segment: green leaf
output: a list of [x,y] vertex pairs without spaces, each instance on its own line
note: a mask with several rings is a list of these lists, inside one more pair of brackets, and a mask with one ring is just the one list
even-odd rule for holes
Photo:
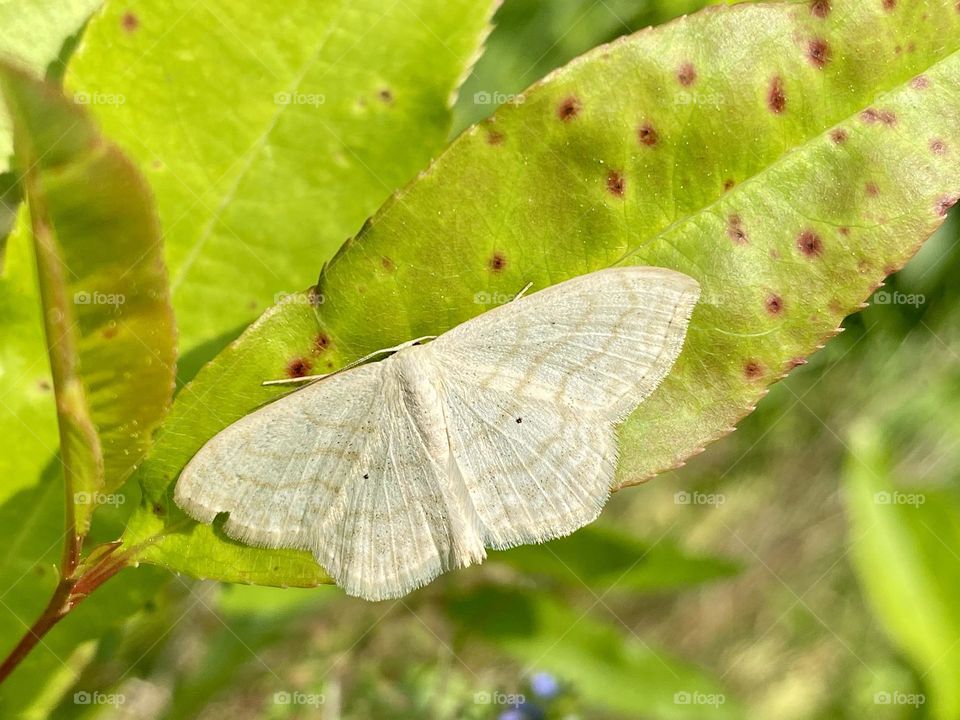
[[[546,669],[574,686],[575,690],[590,706],[630,717],[669,718],[742,718],[741,710],[717,681],[701,671],[653,649],[639,638],[623,639],[621,620],[616,625],[597,619],[592,612],[572,609],[545,595],[485,585],[464,596],[447,601],[447,611],[462,633],[498,647],[524,664],[524,674]],[[601,608],[598,613],[613,612]]]
[[[4,29],[0,37],[0,56],[38,74],[42,74],[56,61],[69,38],[80,30],[92,12],[100,5],[102,0],[60,0],[53,4],[46,0],[0,0],[0,28]],[[4,105],[0,104],[0,174],[10,170],[10,160],[13,150],[12,127]]]
[[[904,651],[929,689],[926,704],[931,707],[932,717],[945,720],[960,717],[960,613],[955,600],[960,581],[960,489],[955,478],[927,475],[924,485],[905,486],[895,481],[904,474],[897,470],[891,430],[864,419],[852,432],[844,477],[851,538],[851,558],[872,608],[895,643]],[[911,464],[945,468],[955,467],[943,461],[940,453],[918,458],[918,447],[910,446]],[[954,432],[949,433],[940,422],[933,431],[939,438],[956,437],[960,429],[951,413],[937,413]],[[887,687],[880,692],[909,694],[910,688]],[[936,393],[936,403],[944,395]]]
[[122,484],[145,453],[154,430],[168,410],[173,388],[175,338],[159,232],[149,192],[136,171],[117,149],[103,141],[88,118],[51,88],[10,68],[0,69],[0,81],[13,120],[18,167],[24,170],[23,181],[30,212],[41,299],[60,427],[61,455],[70,502],[79,535],[84,534],[101,491],[111,492]]
[[450,126],[450,104],[487,31],[492,0],[407,0],[390,4],[377,0],[294,1],[280,4],[245,1],[144,0],[135,6],[112,2],[91,23],[68,69],[66,83],[89,102],[105,132],[136,158],[155,191],[164,231],[174,304],[181,333],[182,372],[188,377],[282,293],[296,292],[315,281],[320,266],[391,192],[412,177],[443,144]]
[[[317,289],[271,308],[183,390],[141,477],[148,500],[168,514],[164,520],[138,510],[128,539],[151,544],[144,558],[194,575],[233,578],[232,570],[199,560],[224,552],[267,567],[272,552],[239,547],[211,528],[192,525],[169,501],[170,486],[188,459],[215,433],[280,393],[259,383],[305,370],[320,372],[413,337],[440,333],[512,296],[530,280],[536,289],[619,262],[673,267],[698,279],[704,292],[689,329],[686,346],[670,377],[621,427],[620,485],[629,485],[678,464],[724,433],[765,394],[767,387],[824,342],[888,272],[902,265],[937,226],[960,191],[960,120],[960,14],[945,0],[920,6],[902,3],[893,8],[847,0],[831,3],[825,18],[800,4],[741,5],[704,12],[602,47],[553,74],[491,120],[465,133],[412,184],[394,196],[325,269]],[[165,550],[164,526],[177,527],[177,550]],[[258,580],[282,585],[288,578],[267,573]]]
[[574,588],[589,588],[601,592],[628,591],[648,591],[681,588],[734,575],[740,569],[736,563],[717,557],[700,557],[688,555],[678,544],[666,538],[651,544],[608,527],[594,525],[583,529],[570,536],[558,539],[542,545],[521,546],[502,552],[491,552],[489,560],[505,563],[530,576],[542,575]]

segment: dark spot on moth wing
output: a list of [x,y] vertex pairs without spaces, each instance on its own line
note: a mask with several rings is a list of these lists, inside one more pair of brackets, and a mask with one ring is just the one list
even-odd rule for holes
[[660,139],[656,130],[650,122],[645,122],[638,127],[637,132],[638,139],[641,144],[650,147],[655,146]]
[[787,100],[782,79],[779,75],[771,78],[767,94],[767,105],[770,111],[775,114],[781,114],[785,111]]
[[694,84],[697,79],[697,73],[693,64],[689,62],[685,62],[678,70],[677,75],[678,82],[684,87],[688,87]]
[[121,25],[124,30],[129,33],[135,32],[139,28],[140,24],[138,16],[131,11],[126,11],[121,18]]
[[369,479],[369,475],[370,474],[366,473],[363,475],[363,479]]
[[581,104],[577,97],[571,95],[562,100],[557,107],[556,114],[561,121],[568,122],[572,120],[580,113],[581,108]]
[[844,129],[840,128],[836,128],[830,132],[830,137],[832,141],[836,144],[842,144],[846,142],[848,138],[848,133]]
[[507,260],[504,254],[500,252],[495,252],[488,261],[488,266],[492,272],[502,272],[505,268],[507,264]]
[[801,253],[808,257],[818,257],[822,255],[823,251],[823,245],[822,240],[818,234],[812,230],[806,229],[801,232],[797,238],[796,244]]
[[756,360],[748,360],[743,367],[743,373],[747,380],[754,381],[763,376],[763,366]]
[[619,172],[611,171],[608,175],[606,183],[606,186],[609,192],[613,195],[620,198],[624,197],[626,182],[624,177]]
[[302,358],[297,358],[288,363],[286,371],[288,377],[293,378],[303,377],[308,374],[312,366],[309,360]]
[[522,422],[522,418],[519,417],[515,419],[517,424],[521,424]]
[[807,56],[809,60],[816,68],[821,69],[830,61],[830,50],[827,41],[821,38],[815,38],[808,43]]
[[770,294],[765,301],[765,307],[768,313],[773,316],[776,316],[782,313],[784,306],[783,298],[776,294]]
[[728,217],[726,231],[729,238],[739,245],[743,245],[748,243],[749,239],[742,225],[742,220],[739,215],[734,214]]
[[830,12],[831,8],[830,0],[812,0],[811,5],[811,13],[816,17],[825,19]]

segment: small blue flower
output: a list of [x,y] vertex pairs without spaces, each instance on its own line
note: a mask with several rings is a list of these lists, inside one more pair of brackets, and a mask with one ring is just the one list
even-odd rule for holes
[[537,672],[530,679],[530,685],[533,693],[539,697],[546,699],[552,698],[559,694],[560,690],[560,685],[557,679],[551,674],[547,672]]

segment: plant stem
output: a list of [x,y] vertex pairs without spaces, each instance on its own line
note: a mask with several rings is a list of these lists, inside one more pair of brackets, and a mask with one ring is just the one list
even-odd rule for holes
[[[4,681],[27,655],[41,642],[44,636],[80,602],[120,570],[127,565],[129,554],[125,553],[119,557],[113,557],[112,551],[108,551],[99,558],[96,564],[92,565],[77,578],[76,574],[78,562],[75,556],[71,559],[72,569],[70,574],[65,574],[58,584],[48,605],[0,666],[0,684]],[[71,543],[68,538],[66,551],[69,556]]]

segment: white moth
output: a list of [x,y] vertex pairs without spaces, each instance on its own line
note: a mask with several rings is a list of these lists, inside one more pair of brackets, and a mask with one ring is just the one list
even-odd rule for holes
[[238,541],[258,546],[307,549],[347,593],[372,600],[400,597],[448,570],[483,561],[486,547],[501,549],[565,536],[595,519],[609,496],[617,462],[616,425],[652,392],[670,370],[681,349],[699,289],[697,281],[677,272],[653,267],[625,267],[592,272],[507,303],[459,325],[426,344],[404,343],[392,356],[331,375],[249,414],[211,439],[186,466],[176,486],[175,501],[196,520],[210,523],[218,513],[229,513],[223,530]]

